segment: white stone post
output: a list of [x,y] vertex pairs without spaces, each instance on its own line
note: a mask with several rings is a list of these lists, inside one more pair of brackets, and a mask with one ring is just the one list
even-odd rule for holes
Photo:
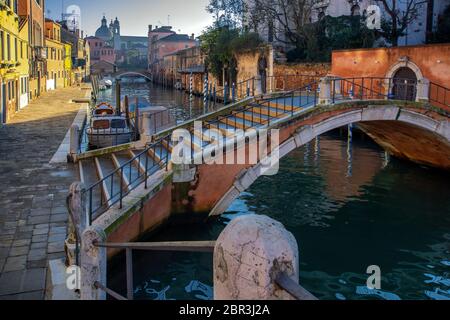
[[430,81],[426,78],[423,78],[417,82],[417,92],[416,101],[419,102],[428,102],[429,100]]
[[102,290],[96,288],[95,283],[98,282],[106,286],[106,273],[107,253],[105,248],[100,248],[94,245],[96,242],[101,243],[106,241],[106,236],[103,230],[95,227],[89,227],[82,233],[81,250],[81,300],[106,300],[106,293]]
[[325,77],[320,80],[319,88],[320,88],[319,100],[319,104],[324,105],[328,105],[332,103],[332,91],[331,87],[332,83],[332,78],[328,77]]
[[258,75],[255,79],[255,91],[254,96],[258,96],[262,94],[262,81],[261,76]]
[[217,240],[214,255],[214,300],[289,300],[294,298],[276,284],[275,280],[280,273],[285,273],[298,284],[299,278],[299,257],[297,243],[293,235],[286,230],[282,224],[266,216],[254,215],[247,215],[233,220],[225,229]]
[[71,159],[74,159],[78,153],[80,144],[80,129],[78,125],[75,124],[71,126],[70,131],[70,148],[69,155]]

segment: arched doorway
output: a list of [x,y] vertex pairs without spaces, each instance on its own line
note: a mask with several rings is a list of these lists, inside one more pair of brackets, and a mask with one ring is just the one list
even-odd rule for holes
[[400,67],[395,73],[393,77],[393,85],[392,94],[395,100],[400,100],[415,101],[417,93],[417,82],[418,80],[415,72],[411,68],[407,67]]

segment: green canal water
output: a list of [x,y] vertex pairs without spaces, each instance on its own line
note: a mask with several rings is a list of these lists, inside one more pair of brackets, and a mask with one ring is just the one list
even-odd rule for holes
[[[283,223],[296,238],[300,249],[300,283],[320,299],[344,300],[359,299],[450,299],[450,177],[448,173],[389,158],[379,147],[361,134],[356,134],[350,144],[345,133],[335,132],[321,137],[303,148],[295,151],[281,161],[279,173],[275,176],[260,178],[246,193],[241,195],[222,217],[206,222],[189,223],[175,218],[155,233],[144,237],[142,241],[215,240],[230,221],[240,215],[255,214],[267,215]],[[134,286],[136,299],[212,299],[212,254],[134,252]],[[125,265],[123,257],[119,257],[110,266],[108,284],[112,289],[125,294]],[[372,265],[379,265],[382,273],[382,289],[368,295],[366,284],[368,276],[365,270]]]

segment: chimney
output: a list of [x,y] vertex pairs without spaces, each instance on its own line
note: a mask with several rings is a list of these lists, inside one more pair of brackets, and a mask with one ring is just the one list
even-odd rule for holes
[[195,37],[193,32],[191,35],[191,40],[195,40]]
[[84,31],[81,31],[81,39],[84,39]]
[[149,24],[148,29],[149,27],[149,32],[152,32],[153,29],[151,24],[150,26]]

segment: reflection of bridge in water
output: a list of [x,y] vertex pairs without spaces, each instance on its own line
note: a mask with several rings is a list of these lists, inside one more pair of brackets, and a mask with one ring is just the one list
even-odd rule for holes
[[[354,79],[326,78],[318,82],[312,82],[296,90],[248,97],[195,119],[202,122],[198,126],[193,119],[178,126],[144,137],[138,142],[91,152],[74,156],[80,168],[80,179],[85,185],[74,184],[72,188],[74,197],[86,205],[79,207],[75,221],[87,221],[82,240],[91,244],[96,239],[100,242],[127,242],[137,238],[143,233],[153,229],[174,214],[196,214],[221,215],[234,200],[270,168],[272,155],[281,159],[292,151],[303,146],[322,134],[341,127],[356,124],[391,154],[422,164],[450,169],[450,147],[449,104],[444,95],[444,100],[430,101],[429,89],[418,83],[415,96],[400,100],[393,100],[391,81],[387,79],[364,78]],[[187,164],[176,164],[171,161],[173,152],[184,155]],[[243,160],[227,164],[230,160],[237,160],[235,152],[246,155]],[[266,134],[266,130],[279,129],[278,134]],[[109,248],[108,256],[114,255],[119,249]],[[208,156],[214,160],[210,165],[202,161]],[[174,139],[176,129],[183,139]]]

